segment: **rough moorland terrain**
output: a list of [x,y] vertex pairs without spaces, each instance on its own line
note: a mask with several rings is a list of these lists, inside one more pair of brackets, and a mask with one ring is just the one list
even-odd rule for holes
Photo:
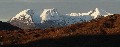
[[18,47],[16,46],[27,47],[86,47],[90,46],[92,47],[96,46],[101,47],[110,47],[115,46],[113,47],[119,46],[120,36],[119,38],[120,30],[120,14],[115,14],[113,15],[101,18],[94,19],[88,22],[80,23],[71,24],[71,25],[64,27],[54,28],[50,28],[42,30],[41,29],[27,30],[1,30],[0,33],[0,44],[5,47],[10,46],[14,46]]

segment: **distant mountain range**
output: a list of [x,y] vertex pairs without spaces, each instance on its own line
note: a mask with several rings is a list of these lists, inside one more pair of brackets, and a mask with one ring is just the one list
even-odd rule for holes
[[105,17],[109,15],[114,15],[110,13],[101,9],[96,8],[95,10],[90,11],[87,13],[77,13],[63,14],[59,13],[57,9],[53,8],[54,9],[44,9],[41,15],[37,13],[40,13],[38,12],[37,12],[34,10],[29,9],[25,10],[24,10],[19,13],[14,17],[9,20],[8,22],[13,25],[23,29],[43,29],[53,27],[61,27],[65,26],[79,22],[88,22],[88,21],[96,18]]

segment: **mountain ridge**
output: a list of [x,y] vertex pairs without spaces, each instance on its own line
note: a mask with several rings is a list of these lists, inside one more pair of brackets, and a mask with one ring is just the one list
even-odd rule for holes
[[[43,29],[53,27],[58,27],[67,26],[71,24],[73,24],[79,22],[88,22],[88,21],[96,18],[105,17],[109,15],[113,15],[111,14],[106,11],[101,10],[97,8],[96,9],[91,11],[87,13],[77,13],[65,14],[65,15],[58,12],[58,10],[54,8],[50,9],[44,9],[42,13],[41,14],[41,15],[36,14],[38,15],[35,14],[38,12],[34,12],[35,10],[28,9],[21,12],[14,17],[9,21],[12,25],[14,25],[23,29],[34,29],[38,28],[39,29]],[[106,14],[103,14],[104,13]]]

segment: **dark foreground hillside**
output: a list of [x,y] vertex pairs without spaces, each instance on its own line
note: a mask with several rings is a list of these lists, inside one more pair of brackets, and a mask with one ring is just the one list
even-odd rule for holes
[[21,29],[17,27],[12,25],[9,23],[4,22],[0,21],[0,30],[19,30]]
[[16,45],[8,45],[12,47],[12,46],[19,47],[17,46],[22,47],[120,47],[120,36],[118,35],[80,35],[78,36],[70,36],[57,39],[44,39],[36,41],[30,43],[24,44],[18,45],[20,44]]
[[116,14],[106,17],[95,19],[88,22],[82,23],[78,23],[70,25],[66,27],[52,28],[47,29],[43,30],[38,29],[34,30],[22,30],[6,31],[1,31],[0,34],[0,42],[1,46],[5,47],[12,46],[10,47],[16,46],[16,47],[20,46],[21,47],[115,47],[120,46],[119,43],[120,45],[120,35],[119,37],[120,31],[120,14]]

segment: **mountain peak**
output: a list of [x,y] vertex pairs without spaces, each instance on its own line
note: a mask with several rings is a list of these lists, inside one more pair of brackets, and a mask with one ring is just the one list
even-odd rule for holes
[[19,13],[14,17],[12,19],[11,18],[9,22],[13,25],[17,26],[21,28],[25,28],[24,27],[26,28],[31,27],[29,28],[34,27],[36,26],[33,24],[40,22],[40,18],[38,14],[37,14],[35,10],[27,9],[25,10],[24,10]]
[[24,10],[19,13],[14,17],[10,20],[10,22],[14,20],[19,20],[28,19],[33,20],[31,18],[34,14],[33,10],[29,9],[25,9],[27,10]]
[[62,16],[58,11],[57,9],[53,8],[51,9],[44,9],[44,10],[40,16],[42,19],[41,24],[43,21],[50,20],[59,20],[60,18],[60,16]]
[[94,17],[94,19],[100,16],[100,12],[98,8],[93,9],[95,10],[89,11],[92,13],[88,14]]
[[94,17],[94,19],[102,16],[105,17],[109,15],[114,15],[102,9],[99,9],[97,8],[91,11],[90,12],[89,16],[90,15]]
[[94,9],[97,11],[100,9],[96,8]]

